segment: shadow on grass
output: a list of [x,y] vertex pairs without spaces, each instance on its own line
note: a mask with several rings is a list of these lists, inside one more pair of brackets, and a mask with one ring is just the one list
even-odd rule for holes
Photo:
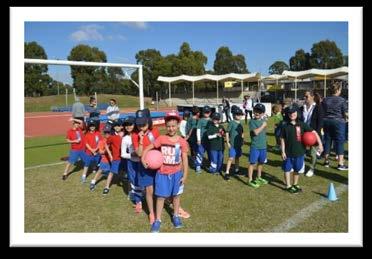
[[30,149],[40,148],[45,147],[50,147],[63,145],[67,145],[70,143],[65,143],[65,142],[63,143],[56,143],[43,145],[33,146],[29,146],[24,148],[25,150]]
[[[348,185],[348,178],[342,175],[335,173],[325,171],[317,169],[315,171],[316,176],[322,177],[326,179],[344,184]],[[341,171],[339,172],[342,174],[346,174],[349,172]]]
[[323,193],[312,191],[312,192],[321,196],[325,198],[327,198],[327,195]]

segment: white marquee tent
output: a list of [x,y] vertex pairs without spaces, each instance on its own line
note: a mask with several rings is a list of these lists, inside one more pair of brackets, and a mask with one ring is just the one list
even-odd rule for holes
[[219,92],[218,94],[218,83],[227,81],[232,80],[239,80],[241,83],[242,94],[243,92],[243,82],[258,82],[262,79],[260,73],[241,74],[231,73],[230,74],[220,75],[214,75],[208,74],[197,76],[192,76],[184,75],[173,77],[167,77],[159,76],[157,80],[159,81],[168,83],[168,88],[170,104],[172,103],[171,98],[171,83],[177,83],[186,81],[188,82],[192,82],[193,104],[194,104],[195,95],[194,94],[194,83],[202,81],[216,81],[217,97],[216,101],[218,105]]

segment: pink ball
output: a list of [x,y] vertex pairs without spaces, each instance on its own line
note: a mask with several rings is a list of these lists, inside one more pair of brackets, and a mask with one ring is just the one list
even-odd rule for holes
[[316,144],[317,142],[316,135],[312,132],[305,132],[302,137],[302,141],[305,146],[312,146]]
[[148,151],[144,159],[147,164],[149,169],[151,169],[155,170],[160,168],[163,163],[163,157],[162,153],[158,150],[153,149],[153,150]]

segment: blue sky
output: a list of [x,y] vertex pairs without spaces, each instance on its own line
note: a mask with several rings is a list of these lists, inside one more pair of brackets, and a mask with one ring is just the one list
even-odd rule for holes
[[[245,56],[247,66],[250,72],[260,72],[264,75],[268,74],[268,67],[277,60],[282,60],[288,64],[290,57],[294,55],[295,51],[302,48],[309,53],[314,42],[328,39],[334,41],[344,54],[348,54],[348,22],[342,22],[116,22],[25,22],[25,42],[37,41],[45,50],[49,59],[66,59],[73,47],[79,44],[85,44],[96,47],[105,52],[107,56],[108,62],[127,63],[135,63],[135,55],[138,51],[150,48],[158,49],[163,56],[174,53],[178,53],[180,45],[184,42],[188,42],[193,50],[201,51],[209,58],[205,69],[213,69],[216,51],[222,46],[228,46],[234,55],[241,54]],[[70,69],[66,67],[49,66],[50,74],[60,80],[71,83],[69,76]]]

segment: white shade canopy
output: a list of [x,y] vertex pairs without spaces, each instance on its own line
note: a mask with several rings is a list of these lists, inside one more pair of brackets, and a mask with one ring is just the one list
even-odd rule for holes
[[313,69],[302,71],[283,71],[282,75],[288,76],[289,77],[301,79],[308,78],[316,76],[324,76],[328,78],[333,78],[345,75],[349,74],[348,73],[348,67],[343,66],[345,67],[341,67],[333,69]]
[[218,105],[218,82],[224,82],[226,81],[237,80],[241,81],[242,93],[243,91],[243,82],[253,82],[260,81],[261,77],[260,73],[255,73],[245,74],[241,74],[231,73],[223,75],[215,75],[207,74],[196,76],[181,75],[174,77],[167,77],[159,76],[157,80],[159,81],[168,83],[169,91],[169,99],[171,104],[171,83],[178,83],[186,81],[187,82],[192,82],[193,102],[194,104],[194,83],[204,81],[216,81],[217,96],[216,101]]

